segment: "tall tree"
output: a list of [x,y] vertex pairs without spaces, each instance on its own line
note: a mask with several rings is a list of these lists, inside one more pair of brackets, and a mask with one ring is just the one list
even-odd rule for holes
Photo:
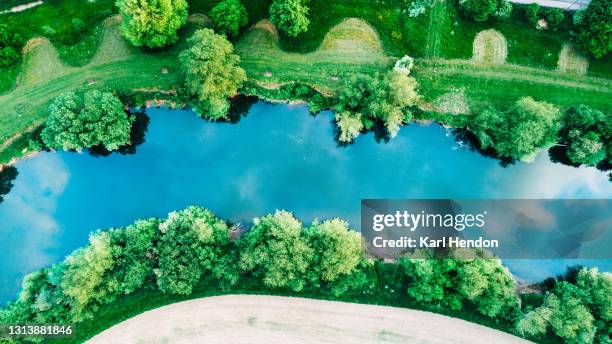
[[111,151],[129,143],[131,128],[134,118],[127,114],[120,100],[111,93],[92,91],[81,95],[71,92],[64,93],[56,98],[49,107],[49,116],[41,133],[42,140],[49,148],[69,150],[79,150],[99,145],[103,145],[107,150]]
[[309,9],[304,0],[273,0],[269,10],[270,12],[270,21],[276,25],[279,29],[291,37],[295,37],[301,33],[306,32],[310,23],[308,16]]
[[227,115],[229,108],[228,98],[236,94],[238,89],[246,79],[246,72],[239,66],[240,58],[234,52],[232,44],[223,36],[216,34],[210,29],[202,29],[195,32],[193,36],[188,40],[189,47],[181,53],[180,58],[184,74],[186,75],[185,84],[187,91],[196,98],[195,108],[203,117],[211,119],[220,119]]
[[176,43],[178,39],[177,31],[186,24],[188,15],[188,3],[184,0],[117,0],[116,4],[123,19],[122,26],[122,34],[134,45],[139,47],[160,48]]

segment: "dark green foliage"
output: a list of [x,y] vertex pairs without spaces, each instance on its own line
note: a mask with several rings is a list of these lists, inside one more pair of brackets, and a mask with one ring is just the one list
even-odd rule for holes
[[597,58],[601,58],[607,55],[612,49],[612,0],[592,0],[584,11],[578,11],[575,15],[575,19],[577,30],[576,43],[586,52]]
[[215,26],[215,30],[225,35],[234,37],[238,35],[240,29],[248,24],[248,17],[246,9],[239,0],[224,0],[216,5],[211,11],[209,15]]
[[556,137],[560,127],[561,116],[559,110],[553,105],[543,102],[538,102],[529,97],[518,100],[507,112],[501,112],[493,108],[486,109],[475,116],[469,127],[478,138],[483,149],[493,148],[499,156],[512,159],[519,159],[527,161],[533,160],[542,149],[546,149],[556,142]]
[[535,3],[532,3],[524,7],[524,12],[526,20],[530,23],[534,25],[535,25],[540,18],[540,11],[541,9],[539,4]]
[[188,13],[188,3],[184,0],[117,0],[116,4],[123,19],[122,24],[122,34],[134,45],[139,47],[160,48],[176,43],[178,39],[178,30],[186,24]]
[[270,21],[275,24],[278,28],[290,37],[294,37],[301,33],[306,32],[310,23],[308,16],[309,9],[304,0],[273,0],[270,9]]
[[302,100],[308,102],[310,113],[317,113],[323,110],[333,107],[336,100],[332,97],[326,97],[310,86],[294,82],[281,85],[279,88],[271,89],[262,87],[251,81],[246,81],[243,85],[240,91],[243,94],[256,96],[261,99],[272,101],[295,101]]
[[481,314],[491,317],[505,316],[510,318],[518,309],[518,299],[514,290],[515,282],[507,268],[503,267],[498,259],[494,259],[483,252],[479,253],[476,259],[469,259],[461,258],[459,250],[451,254],[449,258],[433,258],[431,251],[421,251],[405,258],[400,259],[399,263],[408,279],[407,293],[418,301],[432,304],[439,307],[460,310],[466,302],[472,303]]
[[0,172],[0,204],[3,200],[3,196],[9,193],[13,186],[13,183],[16,178],[18,174],[17,169],[13,166],[4,166]]
[[202,29],[195,32],[193,36],[188,40],[188,48],[183,51],[180,56],[183,72],[186,76],[185,84],[188,94],[196,99],[194,104],[197,112],[205,118],[216,120],[227,116],[229,109],[229,103],[227,98],[235,95],[242,84],[246,79],[246,72],[239,66],[240,58],[234,51],[233,45],[224,36],[216,34],[210,29]]
[[80,19],[78,18],[74,18],[71,23],[72,23],[72,26],[75,32],[79,34],[83,33],[85,30],[85,26],[84,22]]
[[611,116],[584,105],[578,105],[567,110],[564,117],[563,126],[560,132],[560,141],[567,146],[567,156],[571,162],[578,164],[584,164],[593,166],[604,160],[607,154],[606,150],[612,142],[612,120]]
[[478,22],[486,21],[492,18],[499,19],[506,19],[509,17],[512,10],[512,5],[506,0],[459,0],[459,9],[468,17]]
[[544,12],[544,19],[545,17],[547,23],[550,28],[557,28],[564,21],[565,17],[565,13],[561,9],[557,8],[547,8]]
[[41,135],[43,141],[49,148],[68,150],[79,150],[99,145],[104,146],[107,150],[112,151],[129,143],[132,122],[134,118],[128,115],[119,99],[110,93],[95,91],[91,91],[81,95],[71,92],[58,96],[49,107],[49,116]]
[[0,25],[0,67],[5,67],[13,65],[18,62],[21,58],[21,48],[24,44],[23,40],[20,35],[15,33],[6,25]]

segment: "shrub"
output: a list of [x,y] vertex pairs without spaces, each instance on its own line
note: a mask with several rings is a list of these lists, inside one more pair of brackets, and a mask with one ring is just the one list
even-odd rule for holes
[[121,28],[123,36],[127,39],[134,45],[139,47],[160,48],[174,44],[178,39],[177,31],[186,24],[188,15],[188,3],[184,0],[117,0],[116,4],[123,19]]
[[577,34],[575,38],[577,45],[585,52],[597,58],[605,57],[612,49],[612,0],[592,0],[584,11],[578,11],[577,14],[580,17],[574,21],[577,22]]
[[24,43],[20,35],[10,32],[7,25],[0,25],[0,67],[5,67],[13,65],[19,61],[21,57],[21,49]]
[[83,33],[85,30],[85,25],[83,21],[81,19],[77,18],[73,18],[71,22],[73,29],[76,33]]
[[299,34],[307,31],[310,23],[308,16],[309,9],[303,0],[273,0],[270,9],[270,21],[278,27],[284,33],[291,37],[295,37]]
[[561,142],[567,146],[567,156],[570,161],[577,164],[584,164],[593,166],[606,159],[606,146],[612,142],[612,124],[611,115],[606,115],[599,111],[584,105],[578,105],[568,109],[565,113],[562,129],[560,131]]
[[238,89],[246,79],[246,72],[239,66],[240,58],[234,52],[232,44],[223,36],[216,34],[210,29],[202,29],[195,32],[193,36],[188,40],[188,47],[179,55],[183,71],[186,76],[185,86],[189,95],[196,98],[195,109],[202,117],[215,120],[226,117],[229,110],[229,103],[227,98],[236,94]]
[[246,9],[239,0],[226,0],[217,4],[210,12],[210,17],[214,24],[217,31],[228,36],[237,36],[241,27],[247,26],[248,20]]
[[540,18],[540,5],[536,3],[532,3],[524,7],[524,13],[526,20],[530,23],[534,25],[536,25],[538,21]]
[[423,14],[433,6],[434,1],[432,0],[414,0],[410,2],[408,6],[407,11],[409,17],[417,17]]
[[121,146],[128,144],[130,139],[131,126],[134,120],[133,116],[128,115],[119,99],[110,93],[95,91],[91,91],[81,95],[71,92],[58,96],[49,107],[49,115],[41,135],[43,141],[49,148],[68,150],[79,150],[99,145],[103,146],[110,151],[116,150]]

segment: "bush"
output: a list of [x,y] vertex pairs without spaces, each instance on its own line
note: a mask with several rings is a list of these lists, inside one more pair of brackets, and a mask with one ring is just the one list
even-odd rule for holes
[[534,25],[536,25],[538,21],[540,18],[540,5],[536,3],[532,3],[524,7],[524,13],[526,20],[530,23]]
[[120,147],[129,143],[132,124],[134,120],[133,116],[129,116],[126,112],[123,105],[119,99],[110,93],[95,91],[91,91],[81,95],[72,92],[68,92],[57,97],[49,107],[49,115],[41,135],[42,140],[49,148],[68,150],[79,150],[101,145],[110,151],[116,150]]
[[309,9],[303,0],[273,0],[270,9],[270,21],[277,26],[279,30],[291,37],[295,37],[299,34],[307,31],[310,23],[308,16]]
[[210,12],[210,17],[214,24],[217,31],[228,36],[232,36],[234,37],[238,35],[240,28],[244,27],[248,22],[248,18],[246,9],[239,0],[226,0],[217,4]]
[[605,57],[612,49],[612,0],[592,0],[586,9],[587,10],[579,11],[575,14],[580,17],[574,19],[577,24],[577,34],[575,38],[577,45],[585,52],[597,58]]
[[0,67],[5,67],[13,65],[18,62],[21,58],[21,49],[24,43],[20,35],[10,32],[8,25],[0,25]]
[[612,143],[612,122],[611,115],[606,115],[599,111],[584,105],[580,105],[569,108],[566,112],[564,117],[563,126],[560,132],[561,143],[567,145],[567,156],[570,161],[577,164],[584,164],[593,166],[604,160],[607,154],[606,147]]
[[411,17],[417,17],[423,14],[433,6],[434,1],[432,0],[412,0],[409,4],[407,10],[408,16]]
[[76,33],[83,33],[85,30],[85,25],[83,21],[81,19],[77,18],[73,18],[71,22],[73,29]]
[[232,44],[223,36],[216,34],[210,29],[202,29],[195,32],[193,36],[188,40],[188,47],[179,55],[183,71],[186,76],[185,86],[189,95],[197,99],[194,105],[197,112],[203,117],[214,120],[227,117],[229,109],[229,103],[227,98],[236,94],[239,88],[246,79],[246,72],[239,66],[240,58],[234,52]]
[[123,36],[134,45],[139,47],[160,48],[174,44],[178,39],[177,31],[186,24],[188,15],[188,3],[184,0],[117,0],[116,4],[123,19],[121,28]]

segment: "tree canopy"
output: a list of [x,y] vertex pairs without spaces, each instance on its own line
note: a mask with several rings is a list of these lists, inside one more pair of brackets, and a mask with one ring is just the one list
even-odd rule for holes
[[607,147],[612,146],[612,116],[604,114],[600,111],[584,105],[579,105],[570,108],[565,112],[562,129],[560,131],[561,142],[567,146],[567,156],[570,161],[577,164],[584,164],[593,166],[606,159],[607,153]]
[[131,128],[134,118],[127,114],[121,101],[114,94],[93,90],[82,95],[71,92],[67,92],[57,97],[49,106],[49,115],[41,135],[44,144],[51,148],[67,150],[79,150],[99,145],[103,145],[107,150],[112,151],[129,143]]
[[7,25],[0,24],[0,67],[10,66],[18,62],[21,58],[21,47],[23,46],[24,42],[20,35],[12,32]]
[[415,79],[395,68],[383,76],[378,75],[372,76],[357,74],[348,78],[340,92],[336,108],[336,120],[340,130],[339,141],[344,142],[351,142],[363,128],[370,129],[377,123],[383,124],[392,137],[396,136],[402,124],[411,120],[411,113],[407,108],[416,104],[420,97],[416,90],[418,85]]
[[548,148],[556,142],[556,137],[560,127],[561,115],[559,109],[551,104],[536,101],[530,97],[518,99],[508,111],[504,112],[489,108],[477,114],[472,121],[470,128],[479,139],[482,149],[493,148],[499,156],[514,159],[529,161],[533,160],[540,150]]
[[295,37],[301,33],[306,32],[310,23],[308,16],[309,9],[304,0],[273,0],[269,10],[270,12],[270,21],[277,26],[279,30],[291,37]]
[[180,56],[183,71],[186,77],[185,86],[189,94],[198,100],[194,103],[196,111],[206,118],[213,119],[225,118],[229,110],[229,103],[227,98],[236,94],[238,89],[246,79],[246,72],[239,66],[240,58],[234,51],[233,46],[224,36],[216,34],[210,29],[202,29],[195,32],[193,36],[188,40],[188,47]]
[[160,48],[176,43],[178,39],[177,31],[186,24],[188,15],[188,3],[184,0],[117,0],[116,4],[123,19],[121,28],[123,36],[127,39],[134,45],[139,47]]
[[238,0],[225,0],[219,3],[210,11],[210,17],[214,24],[216,31],[225,35],[234,37],[238,35],[240,28],[241,28],[248,24],[248,18],[246,9],[242,3]]
[[574,19],[577,29],[577,34],[575,39],[579,47],[586,52],[597,58],[605,57],[612,49],[612,0],[592,0],[586,9],[576,12]]

